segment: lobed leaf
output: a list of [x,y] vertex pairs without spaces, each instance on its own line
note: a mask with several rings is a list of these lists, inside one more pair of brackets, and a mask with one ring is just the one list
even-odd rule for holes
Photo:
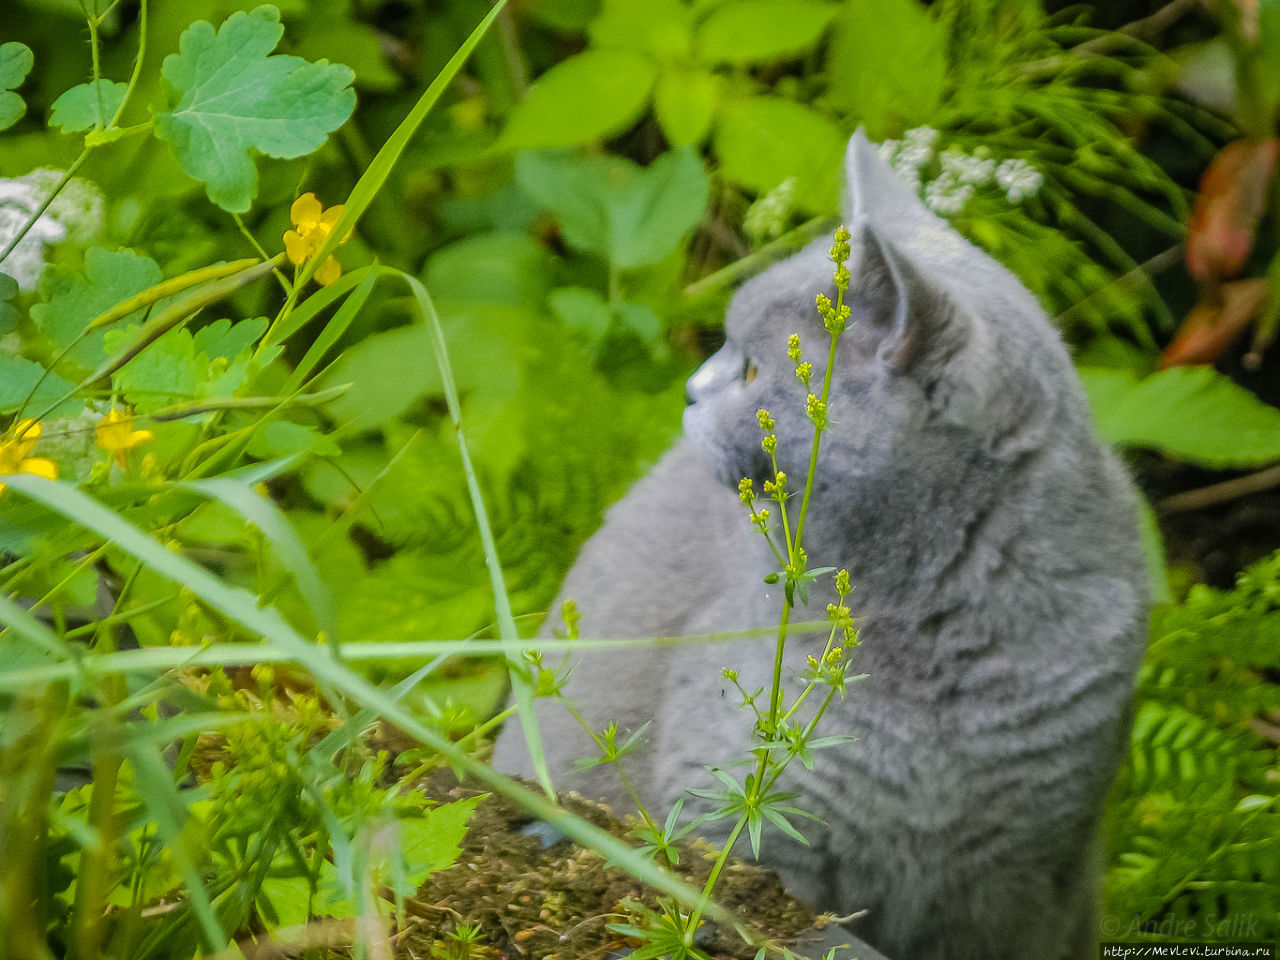
[[59,96],[52,104],[49,126],[60,128],[65,134],[104,126],[109,123],[124,100],[127,89],[127,84],[100,79],[72,87]]
[[11,41],[0,45],[0,131],[9,128],[26,114],[26,105],[21,96],[11,91],[22,84],[33,65],[33,53],[25,44]]
[[293,159],[313,152],[350,117],[355,105],[352,71],[347,67],[322,61],[311,63],[297,57],[271,54],[284,33],[276,7],[265,4],[248,13],[235,12],[216,30],[206,21],[196,21],[180,36],[179,53],[165,57],[161,73],[178,101],[174,108],[155,115],[156,135],[168,141],[184,172],[205,184],[209,200],[232,213],[247,212],[257,191],[257,172],[250,154],[253,149],[275,158]]
[[[118,303],[160,282],[162,276],[159,266],[151,259],[126,249],[112,251],[99,247],[90,247],[84,256],[84,273],[57,265],[50,267],[41,275],[37,289],[44,302],[31,307],[31,317],[44,334],[59,347],[68,348],[66,358],[83,367],[93,368],[104,358],[104,331],[88,329],[94,319]],[[117,319],[122,322],[140,319],[144,311],[140,309]]]

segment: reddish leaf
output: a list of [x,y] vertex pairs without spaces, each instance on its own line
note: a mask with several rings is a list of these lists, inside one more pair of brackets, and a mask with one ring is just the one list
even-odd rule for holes
[[1180,327],[1174,339],[1161,354],[1160,368],[1181,365],[1212,364],[1256,315],[1267,292],[1267,278],[1250,278],[1223,284],[1219,289],[1220,298],[1213,302],[1203,300],[1192,309]]
[[1263,141],[1237,141],[1224,147],[1205,172],[1190,223],[1187,245],[1188,270],[1198,279],[1213,282],[1234,276],[1243,266],[1252,248],[1254,234],[1266,205],[1268,185],[1280,156],[1280,139],[1273,138]]

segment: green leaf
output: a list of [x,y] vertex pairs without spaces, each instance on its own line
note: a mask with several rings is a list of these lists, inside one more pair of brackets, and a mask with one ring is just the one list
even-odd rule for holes
[[572,332],[590,345],[598,343],[607,331],[612,319],[612,315],[608,304],[597,291],[585,287],[572,286],[555,289],[548,297],[547,304],[553,314]]
[[168,141],[184,172],[204,183],[210,200],[232,213],[247,212],[257,191],[257,172],[249,152],[253,149],[275,158],[296,158],[315,151],[347,120],[356,104],[350,68],[325,62],[311,63],[294,56],[270,55],[284,33],[277,8],[265,4],[248,13],[234,12],[217,31],[206,21],[196,21],[181,35],[179,53],[166,56],[161,69],[165,80],[178,99],[174,109],[156,114],[156,135]]
[[882,0],[876,3],[846,3],[836,19],[827,57],[828,91],[834,102],[855,120],[867,127],[869,135],[876,140],[891,132],[895,123],[908,126],[928,120],[941,100],[946,72],[945,31],[916,0]]
[[[179,401],[194,399],[207,366],[198,363],[192,335],[185,328],[175,328],[157,339],[115,373],[114,383],[128,402],[136,406],[139,412],[148,412]],[[136,338],[139,327],[131,326],[121,330],[107,332],[105,346],[109,355],[127,346]]]
[[[44,303],[31,307],[31,316],[38,327],[59,347],[65,347],[75,341],[95,317],[116,304],[158,283],[163,278],[160,269],[154,261],[128,250],[111,251],[92,246],[85,254],[84,273],[56,265],[48,267],[40,277],[37,290]],[[104,357],[104,330],[95,330],[80,338],[68,352],[67,358],[86,369],[96,367]],[[140,310],[121,318],[122,323],[141,319],[144,311]]]
[[600,8],[600,0],[528,0],[522,5],[521,12],[557,30],[564,32],[579,32],[585,29]]
[[838,5],[816,0],[742,0],[717,6],[699,26],[696,35],[697,58],[707,64],[724,63],[741,64],[786,59],[803,54],[819,41],[839,9]]
[[846,138],[836,125],[811,109],[795,102],[772,96],[756,96],[729,102],[724,108],[714,136],[714,145],[721,162],[721,174],[763,195],[791,176],[797,178],[796,203],[812,213],[824,213],[834,209],[838,199],[839,174]]
[[0,337],[15,330],[20,320],[20,312],[13,303],[19,293],[19,287],[16,280],[6,274],[0,273]]
[[[265,330],[267,321],[262,317],[233,324],[226,320],[220,320],[193,334],[184,327],[174,328],[159,337],[114,374],[114,383],[140,411],[147,412],[178,402],[206,398],[231,396],[246,382],[252,372],[264,368],[277,354],[279,349],[272,349],[255,356],[252,347]],[[123,350],[135,341],[141,327],[132,325],[121,330],[109,331],[103,340],[108,355]]]
[[[328,407],[332,415],[352,429],[364,430],[386,423],[426,396],[440,396],[444,386],[432,361],[434,350],[428,333],[419,324],[396,328],[369,336],[345,352],[321,380],[320,388],[349,383],[353,386]],[[450,333],[450,349],[458,359],[460,385],[491,409],[502,409],[522,382],[518,355],[527,340],[532,319],[530,311],[515,308],[486,305],[480,310],[447,314],[445,321]]]
[[251,456],[264,460],[287,457],[302,453],[307,453],[323,457],[339,456],[342,450],[331,437],[320,432],[317,428],[287,421],[270,421],[257,431],[246,449]]
[[624,49],[652,55],[661,60],[681,60],[687,57],[692,44],[692,9],[682,0],[647,0],[643,4],[631,0],[605,0],[601,14],[590,24],[589,35],[594,46]]
[[223,318],[203,327],[194,334],[194,347],[197,353],[202,353],[210,359],[221,357],[230,360],[256,343],[270,325],[266,318],[258,318],[242,321],[234,324],[228,319]]
[[308,906],[311,901],[312,891],[309,879],[305,877],[282,877],[268,876],[263,881],[259,889],[259,899],[267,901],[275,915],[275,920],[279,927],[293,927],[303,925],[308,919]]
[[447,245],[433,253],[428,261],[425,279],[435,298],[442,303],[490,303],[537,308],[541,306],[549,288],[552,259],[544,246],[526,233],[501,233],[477,234]]
[[1219,469],[1257,466],[1280,459],[1280,411],[1259,401],[1253,394],[1207,366],[1169,368],[1141,379],[1129,371],[1083,367],[1079,372],[1101,433],[1110,443],[1156,449],[1173,456]]
[[441,805],[426,811],[423,815],[402,819],[400,823],[400,848],[408,864],[407,878],[415,889],[432,873],[452,865],[461,853],[461,844],[467,832],[469,820],[475,808],[488,795],[481,795]]
[[[24,412],[27,416],[37,415],[45,410],[47,406],[70,392],[74,385],[56,374],[47,373],[39,363],[11,354],[0,354],[0,414],[15,414],[25,403]],[[84,408],[83,400],[71,399],[49,412],[57,417],[74,417]]]
[[659,77],[654,92],[655,115],[668,141],[675,146],[700,144],[706,137],[721,96],[722,79],[709,71],[695,68],[687,69],[673,66],[666,69]]
[[709,179],[697,153],[688,147],[668,152],[644,169],[620,157],[599,157],[580,160],[564,152],[525,152],[516,159],[516,178],[522,189],[559,218],[565,239],[578,249],[598,254],[619,268],[629,269],[656,264],[669,255],[700,220],[709,195]]
[[60,128],[65,134],[107,125],[114,116],[116,111],[124,100],[127,89],[127,84],[100,79],[73,87],[61,94],[52,104],[49,126]]
[[33,65],[33,54],[25,44],[10,41],[0,45],[0,131],[9,128],[25,115],[26,105],[22,98],[11,91],[22,84]]
[[657,72],[654,62],[646,55],[627,50],[600,49],[587,51],[564,60],[540,76],[513,111],[498,144],[507,149],[572,145],[607,136],[624,130],[639,118],[647,105]]
[[662,334],[662,323],[656,312],[649,305],[627,302],[620,304],[618,316],[622,326],[635,334],[647,345],[652,348],[658,347],[663,343]]

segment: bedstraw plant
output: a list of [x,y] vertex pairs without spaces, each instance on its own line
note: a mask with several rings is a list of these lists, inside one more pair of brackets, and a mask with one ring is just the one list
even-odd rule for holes
[[[757,412],[762,448],[770,461],[770,475],[759,494],[752,479],[744,476],[737,489],[749,521],[766,540],[779,568],[765,577],[765,584],[783,586],[770,685],[750,691],[741,684],[737,670],[725,667],[722,677],[741,694],[743,708],[752,720],[749,755],[740,762],[750,769],[740,780],[725,765],[707,768],[720,785],[713,789],[691,789],[687,792],[712,804],[708,811],[681,825],[682,797],[662,820],[646,806],[626,775],[622,759],[640,743],[644,727],[619,744],[616,723],[596,731],[559,692],[559,677],[548,670],[539,670],[541,694],[558,697],[598,745],[601,756],[578,761],[581,767],[612,764],[639,811],[633,833],[649,855],[678,863],[678,840],[704,824],[728,820],[730,824],[695,907],[687,910],[670,898],[662,900],[658,912],[633,903],[631,922],[613,925],[614,930],[641,941],[631,960],[710,958],[695,942],[723,870],[745,832],[753,855],[758,857],[766,823],[798,842],[807,842],[793,820],[813,816],[789,802],[797,795],[780,787],[781,778],[794,760],[812,769],[812,751],[850,742],[849,736],[817,736],[818,727],[832,699],[846,695],[849,683],[861,678],[849,673],[859,634],[846,600],[852,589],[848,572],[830,567],[811,567],[804,546],[804,532],[818,464],[839,339],[849,322],[850,309],[843,301],[849,285],[850,232],[843,226],[836,229],[831,252],[837,301],[818,293],[815,303],[829,337],[825,362],[820,373],[803,356],[799,334],[790,334],[785,350],[805,391],[804,412],[814,431],[807,470],[798,493],[778,463],[774,416],[764,408]],[[825,607],[830,625],[821,653],[808,655],[799,675],[804,687],[788,703],[783,683],[794,609],[808,604],[810,586],[831,573],[837,601]],[[567,601],[563,615],[569,638],[576,636],[577,609]]]

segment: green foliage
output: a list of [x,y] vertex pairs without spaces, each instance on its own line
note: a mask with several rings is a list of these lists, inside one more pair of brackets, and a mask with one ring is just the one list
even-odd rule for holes
[[842,110],[864,121],[871,136],[880,139],[897,132],[896,125],[923,121],[933,116],[942,97],[948,73],[946,26],[928,13],[916,0],[890,0],[875,4],[845,3],[836,19],[828,55],[830,78],[829,95]]
[[356,102],[349,87],[354,75],[348,67],[323,62],[312,64],[292,56],[270,55],[284,33],[276,8],[264,4],[250,13],[234,13],[217,29],[200,20],[184,31],[179,52],[164,59],[163,75],[177,101],[172,109],[155,115],[157,136],[170,142],[177,160],[191,177],[205,183],[210,200],[230,212],[247,211],[257,191],[257,173],[248,151],[254,149],[273,157],[294,158],[315,152],[331,132],[348,120]]
[[746,64],[791,59],[812,49],[821,38],[839,9],[837,5],[821,0],[743,0],[737,3],[715,6],[699,25],[693,42],[697,58],[707,64],[729,63]]
[[[719,298],[680,292],[691,279],[711,291],[820,229],[812,224],[745,258],[739,227],[751,201],[770,207],[757,243],[786,232],[798,215],[834,212],[845,135],[859,123],[888,137],[927,124],[940,132],[923,174],[941,177],[948,149],[1034,164],[1045,185],[1020,203],[991,187],[976,193],[951,221],[1014,268],[1073,333],[1123,331],[1145,344],[1163,309],[1149,287],[1115,284],[1134,261],[1086,211],[1112,207],[1176,238],[1183,194],[1133,143],[1142,121],[1160,122],[1186,147],[1203,141],[1158,92],[1160,55],[1135,42],[1098,57],[1077,45],[1116,39],[1029,3],[782,0],[531,0],[508,9],[468,0],[412,5],[292,2],[240,12],[218,0],[173,4],[31,5],[0,57],[0,159],[5,175],[53,166],[4,183],[0,227],[0,460],[18,473],[0,484],[0,833],[0,920],[12,955],[186,956],[322,915],[384,914],[452,856],[471,807],[426,805],[405,769],[447,761],[502,789],[675,897],[655,920],[679,938],[715,910],[648,861],[480,766],[466,753],[512,711],[475,728],[501,698],[502,664],[422,661],[470,636],[498,633],[523,708],[531,695],[522,642],[604,509],[667,445],[678,424],[682,381],[699,358],[700,326],[719,321]],[[1162,864],[1136,860],[1118,895],[1155,917],[1210,914],[1198,884],[1232,885],[1231,917],[1253,908],[1245,861],[1275,815],[1253,722],[1272,710],[1272,661],[1258,589],[1196,596],[1164,621],[1167,635],[1203,637],[1203,657],[1179,647],[1174,686],[1145,695],[1124,821],[1148,831],[1124,849],[1160,860],[1202,802],[1187,780],[1192,764],[1234,783],[1203,793],[1215,834],[1196,840],[1210,867],[1175,891]],[[1104,430],[1117,440],[1216,465],[1259,464],[1276,455],[1272,413],[1207,371],[1169,371],[1144,379],[1107,370],[1086,375]],[[796,829],[786,799],[760,779],[732,778],[720,800],[754,842],[765,825]],[[344,208],[309,237],[318,248],[291,271],[280,249],[294,199],[308,191]],[[831,744],[756,705],[765,768]],[[381,716],[424,744],[405,759],[379,755],[357,735]],[[670,859],[688,824],[679,811],[636,828],[644,852]],[[791,598],[820,576],[788,543],[778,574]],[[823,660],[803,675],[835,691],[848,663]],[[92,785],[67,792],[50,757],[82,766]],[[65,42],[74,14],[86,17],[87,50]],[[333,253],[347,273],[309,284]]]
[[610,49],[588,51],[566,60],[547,71],[531,88],[519,107],[513,114],[503,136],[503,144],[509,148],[544,147],[573,144],[620,132],[637,119],[647,103],[656,75],[653,64],[634,51]]
[[[792,333],[787,344],[787,357],[797,364],[796,376],[808,394],[804,408],[815,432],[799,505],[788,506],[787,476],[778,468],[776,422],[766,409],[757,411],[762,451],[768,456],[772,474],[762,487],[773,508],[759,507],[752,478],[742,478],[737,489],[747,515],[743,519],[763,534],[780,569],[764,578],[767,583],[784,583],[771,686],[752,692],[742,688],[736,671],[725,667],[722,677],[737,688],[751,724],[750,756],[739,762],[752,768],[742,779],[715,765],[707,770],[721,785],[712,789],[687,789],[690,794],[713,802],[709,811],[679,827],[683,799],[677,801],[661,825],[622,771],[622,761],[641,742],[643,727],[619,745],[617,724],[611,722],[598,733],[562,695],[564,671],[544,668],[540,652],[526,655],[536,670],[533,686],[540,696],[558,698],[600,749],[600,758],[581,758],[574,763],[581,768],[612,764],[637,807],[638,820],[631,831],[650,857],[662,853],[670,864],[678,861],[674,841],[704,823],[727,819],[732,825],[706,880],[698,907],[687,913],[675,899],[662,901],[658,912],[641,906],[634,912],[637,923],[613,924],[610,928],[641,940],[636,957],[670,956],[674,960],[707,960],[708,955],[693,945],[722,872],[745,830],[754,857],[758,858],[765,824],[798,842],[808,843],[793,821],[798,818],[820,819],[788,802],[799,795],[775,789],[790,763],[796,760],[813,770],[812,751],[850,742],[848,736],[815,737],[815,730],[835,697],[844,697],[849,683],[863,678],[848,674],[859,636],[845,601],[852,589],[848,572],[842,569],[833,577],[836,602],[826,605],[831,628],[820,656],[808,656],[804,690],[788,703],[782,680],[791,614],[798,601],[808,604],[808,587],[834,571],[833,567],[810,568],[802,535],[816,474],[839,337],[845,330],[852,311],[843,301],[849,286],[850,232],[843,226],[836,228],[830,254],[837,297],[835,304],[821,292],[815,304],[829,336],[825,369],[820,383],[812,379],[813,365],[801,363],[801,338]],[[566,600],[563,613],[567,637],[576,639],[578,615],[574,601]],[[805,703],[818,690],[813,704]]]
[[33,54],[27,46],[21,43],[10,41],[0,45],[0,131],[10,127],[23,117],[27,108],[20,95],[12,91],[24,82],[33,65]]
[[710,182],[696,153],[686,147],[666,154],[644,169],[617,156],[581,161],[569,154],[523,152],[516,161],[516,182],[540,205],[556,215],[567,242],[579,250],[597,255],[622,270],[654,265],[669,255],[701,219],[709,194]]
[[1129,370],[1082,368],[1080,372],[1101,434],[1115,445],[1151,448],[1179,458],[1217,468],[1237,468],[1261,465],[1280,459],[1280,412],[1210,367],[1174,367],[1140,378]]
[[1270,719],[1280,707],[1280,689],[1266,678],[1280,667],[1280,553],[1243,572],[1234,591],[1224,592],[1197,586],[1183,604],[1156,611],[1151,646],[1139,676],[1138,705],[1128,760],[1118,781],[1109,816],[1108,926],[1115,939],[1180,939],[1272,941],[1280,935],[1280,863],[1275,856],[1275,839],[1280,831],[1280,754]]
[[106,126],[114,117],[125,101],[128,88],[126,84],[100,79],[93,82],[76,85],[53,101],[48,125],[59,128],[66,134]]
[[[85,251],[83,270],[53,266],[42,274],[38,289],[41,301],[30,308],[31,318],[54,348],[59,360],[86,370],[96,367],[104,358],[105,328],[89,329],[91,321],[118,303],[159,283],[163,276],[156,262],[132,250],[109,250],[94,246]],[[122,324],[140,319],[143,311],[139,310],[119,318]]]

